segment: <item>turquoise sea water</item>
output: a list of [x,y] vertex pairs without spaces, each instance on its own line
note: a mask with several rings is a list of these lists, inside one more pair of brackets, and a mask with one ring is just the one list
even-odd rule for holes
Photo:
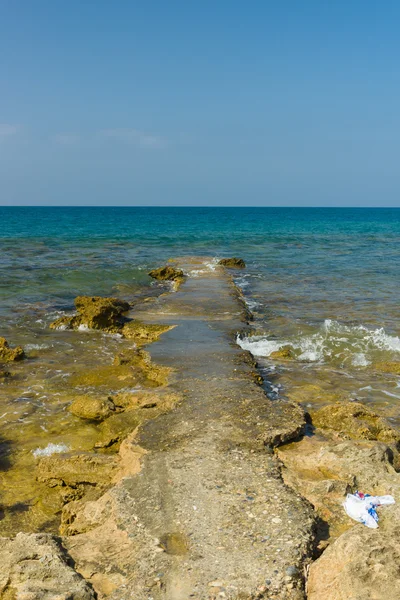
[[249,291],[266,296],[260,299],[270,315],[280,314],[314,325],[327,318],[384,326],[394,332],[397,326],[400,224],[400,209],[215,208],[57,208],[0,207],[0,237],[1,317],[7,319],[0,324],[6,325],[17,305],[29,308],[34,302],[62,306],[70,304],[73,296],[80,293],[103,294],[116,293],[119,285],[136,287],[150,283],[144,271],[172,256],[187,254],[218,256],[242,255],[248,263]]
[[[233,272],[254,315],[251,335],[238,333],[237,342],[255,355],[265,374],[265,386],[269,397],[288,396],[309,409],[337,400],[359,400],[371,406],[400,427],[400,375],[381,371],[376,365],[383,361],[400,362],[400,209],[228,208],[0,208],[0,336],[6,337],[11,345],[23,344],[28,358],[18,365],[11,365],[12,377],[0,380],[0,503],[9,507],[0,518],[0,535],[20,529],[46,528],[44,512],[39,508],[34,526],[27,518],[35,504],[34,453],[51,443],[78,450],[88,449],[94,434],[90,425],[77,427],[77,421],[66,409],[71,400],[70,376],[78,370],[110,364],[125,341],[99,332],[60,332],[49,329],[50,321],[73,310],[73,299],[78,295],[111,295],[132,301],[164,290],[146,274],[172,257],[195,254],[213,259],[238,255],[246,261],[246,269]],[[270,354],[287,345],[294,358],[288,361],[275,360]],[[26,512],[13,510],[15,501],[29,508]]]

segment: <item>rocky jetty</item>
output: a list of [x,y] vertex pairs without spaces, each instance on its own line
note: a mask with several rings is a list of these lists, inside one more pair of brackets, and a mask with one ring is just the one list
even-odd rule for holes
[[[4,337],[0,337],[0,363],[3,362],[5,363],[19,361],[26,357],[23,349],[20,345],[11,349],[7,341]],[[2,376],[6,377],[7,376],[5,371],[1,371],[5,374]]]

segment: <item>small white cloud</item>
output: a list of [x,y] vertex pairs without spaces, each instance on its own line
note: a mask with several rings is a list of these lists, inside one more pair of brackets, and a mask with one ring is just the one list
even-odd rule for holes
[[54,140],[58,143],[62,145],[72,145],[76,143],[80,140],[80,135],[73,133],[62,133],[54,136]]
[[166,140],[159,136],[146,133],[135,129],[125,128],[118,128],[114,129],[106,129],[99,132],[102,137],[113,139],[143,147],[150,148],[162,148],[166,146]]
[[14,125],[10,124],[0,123],[0,137],[3,138],[10,137],[17,134],[20,128],[18,125]]

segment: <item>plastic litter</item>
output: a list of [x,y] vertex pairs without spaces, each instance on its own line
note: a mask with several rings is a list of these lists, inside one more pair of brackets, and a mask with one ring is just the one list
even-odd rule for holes
[[348,516],[370,528],[377,528],[379,518],[375,508],[381,505],[395,504],[394,498],[390,495],[378,496],[373,496],[356,491],[355,494],[348,494],[343,505]]

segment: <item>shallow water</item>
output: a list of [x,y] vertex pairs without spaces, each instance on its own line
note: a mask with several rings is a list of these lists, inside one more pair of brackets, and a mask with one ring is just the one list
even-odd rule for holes
[[[147,276],[147,271],[180,254],[219,257],[236,255],[245,258],[247,268],[234,274],[254,315],[253,336],[239,339],[241,345],[255,354],[265,370],[268,393],[273,397],[287,395],[310,407],[341,398],[359,399],[373,406],[400,426],[400,376],[379,372],[374,365],[382,361],[400,361],[399,278],[400,209],[331,209],[87,208],[0,208],[0,332],[12,345],[23,344],[29,359],[7,367],[14,375],[0,384],[0,507],[0,535],[16,529],[53,527],[45,502],[39,501],[34,480],[35,450],[62,444],[73,450],[91,448],[96,435],[92,425],[85,425],[65,410],[74,393],[87,391],[72,386],[73,376],[94,366],[111,364],[113,356],[129,343],[121,338],[94,332],[61,332],[48,329],[49,322],[73,309],[73,297],[82,294],[116,296],[130,301],[166,290]],[[295,358],[289,362],[269,359],[270,352],[289,345]],[[26,507],[38,506],[33,520],[28,520]]]

